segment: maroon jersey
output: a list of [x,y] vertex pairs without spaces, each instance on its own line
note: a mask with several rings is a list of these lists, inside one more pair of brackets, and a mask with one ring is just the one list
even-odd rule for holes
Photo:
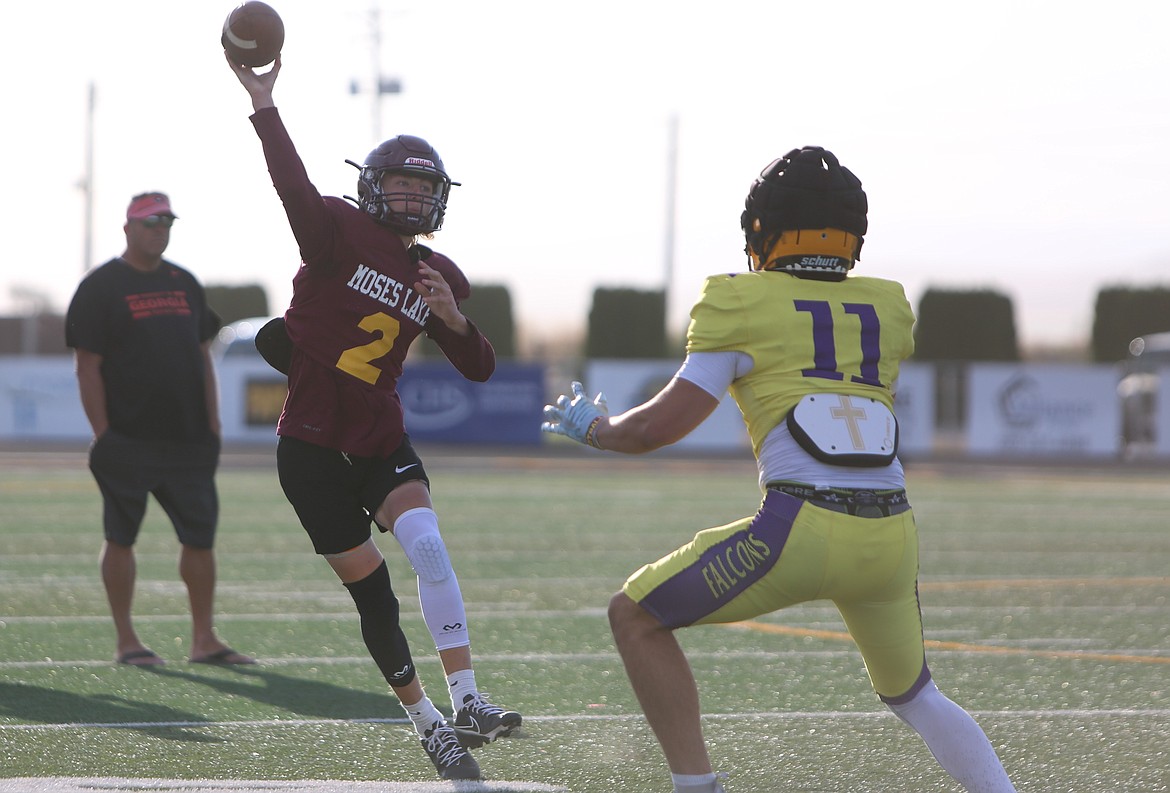
[[[289,374],[289,391],[276,432],[359,456],[388,456],[400,445],[405,431],[402,406],[396,387],[410,343],[423,332],[432,338],[457,369],[469,380],[486,381],[494,371],[495,355],[490,343],[473,324],[470,336],[459,336],[437,317],[431,317],[426,304],[412,286],[419,280],[418,267],[397,233],[376,223],[369,215],[339,197],[322,197],[310,180],[275,107],[259,110],[250,118],[261,140],[272,181],[283,203],[303,261],[293,280],[294,292],[284,320],[294,347]],[[471,287],[462,271],[446,257],[432,252],[425,262],[443,275],[457,303],[469,297]]]

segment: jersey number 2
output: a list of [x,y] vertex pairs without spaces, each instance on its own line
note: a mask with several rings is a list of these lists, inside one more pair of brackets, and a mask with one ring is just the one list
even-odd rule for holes
[[[838,369],[833,315],[829,301],[794,300],[796,310],[810,313],[812,317],[814,360],[813,369],[803,369],[802,374],[807,377],[817,377],[834,380],[844,380],[844,375]],[[883,387],[879,377],[878,363],[880,358],[880,322],[873,304],[845,303],[841,305],[845,313],[857,316],[860,327],[859,341],[861,353],[860,376],[852,375],[850,381]]]
[[379,312],[364,317],[359,324],[360,329],[372,334],[379,333],[379,337],[367,344],[347,349],[340,354],[336,367],[372,385],[376,383],[383,371],[371,362],[382,357],[391,350],[400,330],[400,325],[397,320],[384,313]]

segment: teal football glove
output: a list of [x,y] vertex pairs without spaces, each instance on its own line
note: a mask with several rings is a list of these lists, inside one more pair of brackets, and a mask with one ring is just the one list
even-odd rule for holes
[[540,429],[545,432],[563,435],[575,441],[600,449],[595,436],[595,430],[600,420],[608,415],[608,407],[603,393],[599,393],[593,401],[589,400],[581,383],[575,381],[571,383],[572,399],[567,395],[560,395],[554,405],[546,405],[543,412],[544,420]]

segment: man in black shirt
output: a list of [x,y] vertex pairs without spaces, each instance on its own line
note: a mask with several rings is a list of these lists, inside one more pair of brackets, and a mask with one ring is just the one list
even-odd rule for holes
[[207,304],[203,288],[191,273],[162,258],[176,217],[165,194],[154,192],[134,196],[127,211],[125,252],[89,273],[80,283],[67,312],[66,344],[74,349],[82,404],[95,435],[88,461],[103,497],[105,541],[101,556],[101,572],[116,630],[116,661],[134,665],[157,665],[164,661],[138,638],[130,616],[137,567],[133,548],[145,514],[148,494],[153,494],[170,519],[181,544],[179,568],[189,596],[193,627],[189,661],[206,663],[251,664],[255,660],[231,649],[216,636],[212,616],[216,573],[213,547],[218,518],[218,499],[214,478],[221,446],[217,388],[209,347],[220,323]]

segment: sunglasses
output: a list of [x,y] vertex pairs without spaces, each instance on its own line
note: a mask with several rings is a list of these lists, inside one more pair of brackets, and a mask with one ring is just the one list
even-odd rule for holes
[[161,226],[169,228],[173,225],[175,218],[169,215],[151,215],[141,219],[142,223],[145,227],[150,228]]

